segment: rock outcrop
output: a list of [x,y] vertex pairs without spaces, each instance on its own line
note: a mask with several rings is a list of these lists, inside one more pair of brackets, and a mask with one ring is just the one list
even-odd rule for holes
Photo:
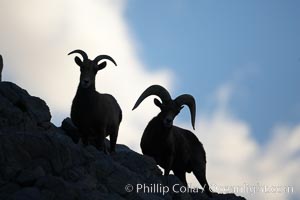
[[[49,109],[45,102],[39,98],[30,96],[27,92],[16,85],[8,82],[0,82],[0,199],[7,200],[81,200],[132,199],[136,200],[141,199],[153,200],[158,199],[209,199],[201,190],[189,192],[178,192],[182,185],[176,176],[163,177],[161,171],[157,166],[154,160],[149,157],[136,153],[124,145],[117,145],[116,153],[112,155],[107,155],[92,146],[83,147],[78,141],[78,132],[69,118],[63,121],[61,129],[50,123],[51,117]],[[213,199],[221,199],[231,200],[245,199],[232,194],[214,194]],[[168,188],[169,192],[163,194]]]
[[22,89],[13,83],[7,82],[0,82],[0,130],[3,132],[14,132],[12,133],[23,131],[43,131],[48,130],[54,127],[50,122],[51,118],[50,112],[48,107],[44,101],[39,98],[30,96],[26,90]]

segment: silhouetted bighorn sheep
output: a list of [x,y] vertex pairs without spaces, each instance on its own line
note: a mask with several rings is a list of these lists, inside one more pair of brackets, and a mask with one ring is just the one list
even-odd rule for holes
[[164,170],[164,175],[168,176],[171,169],[174,173],[187,187],[186,172],[193,172],[197,179],[204,189],[206,193],[210,196],[212,195],[206,177],[206,155],[202,144],[192,132],[173,125],[173,121],[183,107],[183,105],[187,105],[189,107],[191,116],[191,122],[194,129],[196,107],[194,98],[191,95],[185,94],[179,96],[173,100],[167,90],[161,86],[157,85],[152,85],[143,92],[135,104],[133,110],[138,107],[141,102],[150,95],[154,95],[159,96],[162,102],[155,98],[154,101],[155,105],[159,107],[161,111],[159,114],[150,121],[144,131],[140,144],[143,154],[153,157],[156,161]]
[[72,103],[71,112],[71,118],[73,122],[79,130],[82,141],[84,145],[88,145],[88,138],[94,138],[96,142],[96,147],[103,150],[107,154],[107,150],[105,144],[105,137],[110,135],[110,152],[114,152],[118,134],[119,126],[122,119],[122,112],[120,106],[112,95],[108,94],[101,94],[96,91],[95,86],[95,78],[98,71],[106,67],[107,62],[98,63],[104,59],[110,60],[112,62],[117,65],[115,61],[108,55],[99,55],[94,60],[90,60],[85,52],[81,50],[74,50],[67,55],[78,53],[82,56],[83,60],[76,56],[75,59],[76,64],[80,67],[81,74],[80,75],[80,80],[77,91]]
[[1,54],[0,57],[0,81],[2,81],[2,76],[3,64],[3,60]]

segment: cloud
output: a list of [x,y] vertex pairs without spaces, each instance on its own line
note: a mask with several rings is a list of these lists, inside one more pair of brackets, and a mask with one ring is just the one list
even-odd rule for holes
[[[231,114],[228,106],[228,102],[232,96],[235,86],[231,83],[222,85],[217,91],[215,97],[218,103],[215,111],[209,115],[202,115],[197,122],[195,134],[204,145],[207,155],[207,173],[208,181],[211,185],[213,190],[220,192],[233,192],[251,199],[292,199],[300,196],[296,189],[300,187],[300,181],[296,178],[299,174],[300,160],[300,124],[294,127],[291,127],[282,125],[276,126],[272,132],[269,142],[263,146],[259,145],[252,136],[250,125],[236,118]],[[190,174],[188,178],[192,186],[199,186],[197,180]],[[189,124],[181,123],[181,127],[189,127]]]
[[124,117],[120,129],[118,142],[127,144],[139,150],[138,143],[145,125],[157,111],[152,104],[145,102],[142,110],[130,111],[134,103],[145,88],[152,84],[160,84],[171,89],[172,73],[167,70],[154,71],[150,72],[137,56],[138,44],[131,35],[130,30],[124,18],[125,1],[109,0],[96,1],[92,0],[59,0],[47,1],[31,0],[27,1],[5,0],[0,2],[1,11],[0,16],[1,31],[0,35],[1,53],[4,57],[5,65],[3,79],[15,82],[25,88],[32,94],[43,98],[48,104],[51,110],[54,122],[59,125],[63,118],[69,116],[71,103],[76,91],[79,78],[79,68],[74,62],[74,56],[66,56],[71,51],[78,48],[85,50],[92,59],[100,54],[109,54],[116,60],[118,67],[110,64],[97,75],[96,89],[104,93],[110,93],[115,96],[122,108]]

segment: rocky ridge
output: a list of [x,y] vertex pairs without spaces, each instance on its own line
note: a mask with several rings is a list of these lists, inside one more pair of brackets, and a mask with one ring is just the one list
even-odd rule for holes
[[[51,114],[47,105],[41,98],[30,96],[27,91],[10,82],[0,82],[0,200],[81,200],[132,199],[136,200],[175,199],[181,200],[190,199],[219,199],[234,200],[245,199],[232,194],[214,194],[213,198],[209,198],[199,189],[186,192],[179,192],[182,186],[177,177],[171,175],[166,180],[152,158],[136,153],[124,145],[118,144],[116,149],[117,153],[110,155],[106,155],[92,146],[83,147],[78,141],[78,132],[69,118],[64,120],[61,127],[57,127],[51,123]],[[168,188],[169,192],[163,194]]]

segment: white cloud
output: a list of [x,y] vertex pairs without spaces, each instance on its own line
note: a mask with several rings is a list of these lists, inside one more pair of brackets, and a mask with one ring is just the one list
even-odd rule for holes
[[[299,199],[300,194],[297,190],[300,186],[299,176],[300,158],[300,125],[293,127],[279,126],[274,128],[272,136],[265,146],[261,146],[256,142],[252,136],[249,124],[236,118],[230,114],[230,108],[228,108],[228,102],[235,87],[231,84],[224,84],[217,92],[215,96],[218,102],[218,106],[212,115],[205,115],[200,117],[197,124],[195,133],[204,145],[207,155],[207,175],[208,181],[214,190],[220,192],[224,191],[228,192],[231,191],[251,199],[293,199],[296,195]],[[279,187],[280,191],[273,192],[269,191],[275,186],[289,186],[291,193],[281,191],[289,188]],[[193,186],[198,186],[197,180],[190,174],[188,178]],[[231,188],[223,188],[226,186],[236,186],[235,191]],[[189,124],[182,123],[181,126],[189,128]],[[264,186],[268,187],[267,191],[262,191]],[[256,192],[252,191],[255,186]]]
[[137,143],[148,120],[157,112],[150,103],[144,103],[142,111],[131,112],[131,108],[143,90],[151,84],[160,84],[170,88],[172,76],[171,72],[164,70],[153,72],[149,72],[137,56],[137,45],[130,33],[129,28],[124,19],[124,1],[114,0],[104,0],[100,1],[90,0],[62,0],[45,1],[33,0],[27,1],[5,0],[0,2],[0,24],[1,28],[0,37],[0,51],[3,55],[5,64],[3,79],[15,82],[25,88],[31,93],[44,99],[48,104],[52,112],[54,122],[59,125],[63,118],[69,115],[71,103],[75,93],[79,79],[79,68],[74,62],[74,56],[66,56],[71,51],[78,48],[85,50],[92,59],[100,54],[109,54],[117,61],[117,67],[110,64],[97,75],[97,90],[106,93],[111,93],[117,99],[123,110],[123,121],[120,128],[118,142],[128,144],[132,147],[139,148]]

